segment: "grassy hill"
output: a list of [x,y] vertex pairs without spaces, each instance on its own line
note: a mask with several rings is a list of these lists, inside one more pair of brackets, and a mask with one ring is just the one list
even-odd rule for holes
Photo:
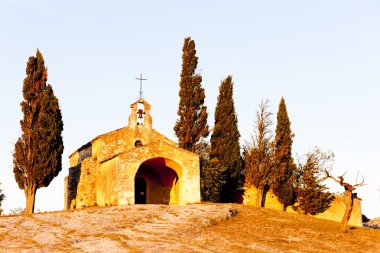
[[303,215],[286,213],[278,211],[233,204],[205,204],[203,205],[171,206],[159,205],[144,205],[98,208],[90,208],[77,211],[67,211],[38,214],[29,217],[25,216],[0,217],[0,252],[221,252],[380,252],[380,230],[361,228],[352,228],[347,232],[342,232],[339,227],[339,223],[319,219]]

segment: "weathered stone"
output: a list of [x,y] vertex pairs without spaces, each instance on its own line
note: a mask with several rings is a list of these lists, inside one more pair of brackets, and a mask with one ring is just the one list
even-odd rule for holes
[[[334,194],[335,198],[328,209],[325,212],[315,215],[315,217],[330,220],[339,222],[342,220],[346,206],[343,196],[338,194]],[[352,213],[349,221],[349,225],[355,226],[362,227],[361,198],[355,198],[354,201]],[[266,193],[265,202],[265,208],[268,208],[278,210],[283,210],[283,205],[278,199],[275,195],[271,189]],[[256,205],[256,197],[257,189],[254,187],[245,187],[243,199],[243,204],[250,205]],[[286,210],[288,212],[295,212],[292,207],[288,206]]]
[[[152,118],[150,114],[150,106],[143,98],[131,105],[132,112],[129,118],[129,126],[98,136],[70,155],[70,166],[65,195],[65,209],[98,205],[99,206],[134,204],[138,202],[164,204],[183,204],[200,202],[199,155],[179,148],[176,143],[152,129]],[[139,199],[136,202],[136,195]]]

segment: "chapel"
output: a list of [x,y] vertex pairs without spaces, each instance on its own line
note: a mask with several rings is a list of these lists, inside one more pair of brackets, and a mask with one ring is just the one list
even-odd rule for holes
[[199,155],[180,148],[175,142],[164,136],[152,128],[152,118],[150,113],[151,105],[141,97],[135,103],[131,104],[131,112],[127,126],[98,136],[78,149],[69,156],[70,165],[69,174],[65,179],[65,186],[64,209],[75,209],[92,206],[106,206],[136,204],[184,204],[200,202],[200,178]]

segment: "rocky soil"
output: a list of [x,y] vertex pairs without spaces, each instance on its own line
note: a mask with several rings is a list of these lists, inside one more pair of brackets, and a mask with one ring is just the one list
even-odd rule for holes
[[31,216],[6,216],[0,217],[0,252],[380,252],[380,230],[364,228],[352,228],[347,232],[340,231],[338,223],[297,214],[291,214],[272,210],[234,204],[198,204],[183,206],[149,205],[140,205],[102,208],[90,208],[74,211],[67,211],[38,214]]
[[368,228],[379,229],[380,229],[380,217],[372,219],[364,224],[363,225]]

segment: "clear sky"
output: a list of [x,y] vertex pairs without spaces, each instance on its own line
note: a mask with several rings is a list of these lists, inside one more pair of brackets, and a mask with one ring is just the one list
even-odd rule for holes
[[[363,199],[361,211],[369,217],[380,216],[380,166],[378,160],[380,156],[380,1],[332,0],[310,1],[141,1],[96,1],[0,0],[0,117],[0,182],[7,199],[3,202],[4,211],[25,205],[23,191],[19,190],[13,176],[12,155],[14,144],[20,134],[22,87],[27,59],[39,48],[43,55],[49,72],[48,80],[59,99],[64,121],[64,140],[63,169],[47,188],[37,190],[36,210],[59,210],[63,208],[63,181],[68,172],[68,155],[97,135],[125,126],[130,112],[129,105],[137,99],[139,84],[135,79],[141,73],[149,80],[144,83],[145,99],[152,103],[153,128],[175,140],[173,128],[177,115],[181,53],[184,38],[190,35],[195,41],[199,59],[198,70],[202,75],[209,115],[209,125],[213,126],[213,115],[220,82],[229,74],[233,75],[235,102],[242,144],[249,140],[254,128],[255,113],[261,100],[270,98],[272,113],[276,114],[280,97],[284,96],[295,136],[293,148],[295,159],[316,145],[325,150],[331,150],[336,154],[333,174],[339,175],[346,171],[348,180],[354,183],[357,172],[365,177],[366,185],[358,189],[358,195]],[[343,190],[331,183],[334,192]]]

